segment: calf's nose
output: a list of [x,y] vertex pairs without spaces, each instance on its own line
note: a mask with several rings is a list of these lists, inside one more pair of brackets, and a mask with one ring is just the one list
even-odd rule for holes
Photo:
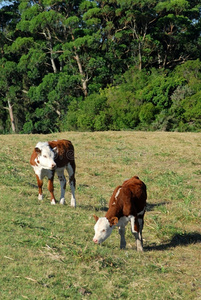
[[98,240],[94,238],[93,237],[93,242],[96,243],[98,243]]
[[56,163],[53,163],[52,165],[52,169],[54,169],[56,167]]

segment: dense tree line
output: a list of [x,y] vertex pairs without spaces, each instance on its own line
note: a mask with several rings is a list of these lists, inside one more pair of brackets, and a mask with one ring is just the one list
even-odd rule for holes
[[165,0],[161,1],[151,0],[109,0],[101,1],[79,0],[35,0],[31,1],[23,0],[15,1],[0,1],[0,134],[12,131],[24,133],[48,132],[66,130],[110,130],[132,129],[155,130],[201,130],[201,0]]

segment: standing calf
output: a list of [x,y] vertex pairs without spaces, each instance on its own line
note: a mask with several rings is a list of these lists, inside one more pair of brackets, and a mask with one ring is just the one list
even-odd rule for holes
[[120,248],[126,248],[125,233],[125,227],[130,220],[131,224],[131,231],[135,237],[137,246],[137,251],[143,251],[142,228],[143,230],[144,217],[146,206],[147,193],[146,192],[146,186],[136,175],[130,179],[125,181],[122,185],[117,187],[114,191],[109,203],[109,208],[105,216],[100,218],[94,215],[96,222],[94,227],[95,233],[93,240],[96,243],[100,244],[108,238],[112,232],[112,230],[115,226],[119,226],[119,233],[121,238],[120,243]]
[[71,142],[67,140],[55,140],[57,141],[45,142],[38,142],[32,153],[30,161],[36,175],[39,191],[38,199],[42,201],[42,191],[43,179],[46,175],[48,178],[48,189],[51,195],[51,204],[56,204],[54,193],[54,189],[53,182],[55,173],[56,172],[60,181],[61,191],[60,204],[65,204],[65,199],[66,179],[64,175],[64,170],[66,167],[69,177],[69,182],[71,190],[71,206],[76,207],[75,192],[75,167],[74,152],[74,148]]

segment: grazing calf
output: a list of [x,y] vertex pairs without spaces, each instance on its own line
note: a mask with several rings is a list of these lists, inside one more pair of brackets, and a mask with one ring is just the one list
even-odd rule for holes
[[42,191],[43,179],[46,175],[48,178],[48,188],[51,195],[51,204],[56,204],[54,193],[54,189],[53,182],[55,173],[56,172],[60,181],[61,191],[60,204],[65,204],[65,199],[66,179],[64,175],[64,170],[66,167],[69,177],[69,182],[71,190],[71,206],[76,207],[75,192],[75,167],[74,152],[74,148],[71,142],[67,140],[55,140],[57,141],[45,142],[38,142],[32,153],[30,161],[36,175],[39,191],[38,199],[42,201]]
[[142,228],[143,230],[144,217],[146,206],[147,193],[146,192],[146,186],[136,175],[130,179],[125,181],[122,185],[117,187],[114,191],[109,203],[109,208],[105,216],[100,218],[94,215],[96,222],[94,227],[95,233],[93,240],[96,243],[100,244],[108,238],[112,232],[112,230],[115,226],[119,226],[119,233],[121,238],[120,243],[120,248],[126,248],[125,233],[125,227],[130,220],[131,224],[131,231],[135,237],[137,246],[137,251],[143,251]]

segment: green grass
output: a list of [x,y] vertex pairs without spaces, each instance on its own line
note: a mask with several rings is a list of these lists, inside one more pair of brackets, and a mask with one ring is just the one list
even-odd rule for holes
[[[70,132],[47,135],[14,135],[0,136],[1,145],[0,156],[1,173],[0,178],[0,268],[1,273],[0,288],[0,299],[42,299],[46,300],[61,299],[156,299],[201,299],[201,269],[200,265],[201,241],[200,218],[201,218],[200,191],[201,175],[200,171],[201,161],[201,133],[119,132],[80,133]],[[148,190],[148,205],[143,233],[144,243],[144,253],[136,253],[135,244],[128,225],[126,232],[127,247],[124,251],[119,249],[120,242],[117,229],[101,246],[92,243],[94,222],[93,215],[104,216],[111,195],[115,187],[133,175],[137,175],[146,183]],[[74,143],[76,153],[77,209],[70,208],[70,193],[68,188],[66,192],[66,205],[51,206],[46,179],[44,186],[44,201],[38,201],[35,176],[29,164],[30,155],[37,141],[52,140],[58,138],[68,138]],[[55,193],[58,200],[60,191],[58,181],[55,177]]]

